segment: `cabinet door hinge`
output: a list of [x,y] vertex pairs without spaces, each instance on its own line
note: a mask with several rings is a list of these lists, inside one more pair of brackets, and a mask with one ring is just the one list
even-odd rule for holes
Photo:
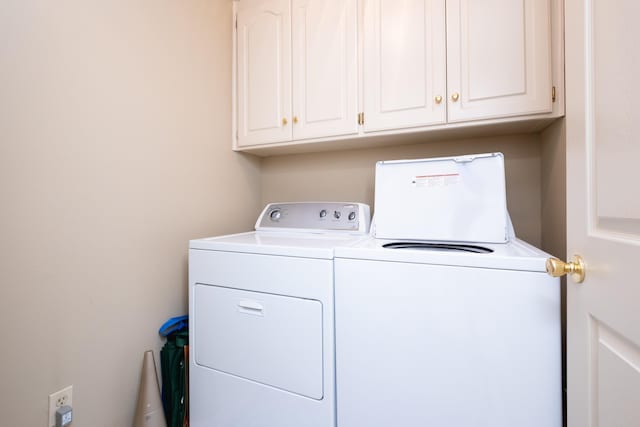
[[235,19],[235,28],[237,31],[238,25],[238,19],[236,14]]
[[556,88],[554,85],[552,88],[552,102],[556,102]]
[[360,112],[358,115],[358,125],[364,125],[364,112]]

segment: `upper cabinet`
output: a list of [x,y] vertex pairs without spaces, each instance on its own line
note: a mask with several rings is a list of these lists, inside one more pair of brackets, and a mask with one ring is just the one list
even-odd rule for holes
[[498,126],[516,123],[543,125],[564,114],[563,77],[562,0],[236,0],[235,5],[236,20],[234,90],[234,149],[268,153],[271,148],[313,146],[318,149],[358,144],[362,146],[381,140],[370,137],[422,132],[439,133],[463,129],[479,129],[476,125]]
[[395,0],[368,0],[363,2],[363,38],[364,44],[363,83],[364,131],[372,131],[446,123],[446,103],[442,101],[446,95],[446,74],[445,0],[419,0],[399,2]]
[[352,134],[358,133],[357,114],[357,4],[356,0],[293,0],[293,50],[293,139],[302,139]]
[[357,25],[356,0],[241,0],[237,12],[237,118],[239,147],[285,141],[353,134],[358,133],[357,114]]
[[452,122],[552,112],[551,30],[550,0],[447,0],[447,63],[448,121]]
[[291,118],[291,10],[289,0],[263,0],[259,1],[240,1],[237,16],[237,74],[238,138],[241,145],[263,144],[290,140],[292,136],[291,126],[286,125]]

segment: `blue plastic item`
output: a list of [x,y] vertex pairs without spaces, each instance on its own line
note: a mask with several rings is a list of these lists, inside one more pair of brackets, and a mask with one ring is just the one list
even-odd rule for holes
[[172,333],[181,331],[188,328],[188,314],[183,316],[179,316],[168,319],[161,327],[159,330],[159,334],[166,337]]

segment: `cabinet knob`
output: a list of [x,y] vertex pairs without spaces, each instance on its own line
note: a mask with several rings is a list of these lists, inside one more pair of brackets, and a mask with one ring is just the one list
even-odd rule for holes
[[288,120],[285,118],[283,118],[282,121],[283,126],[286,126],[288,124]]
[[456,92],[451,95],[451,98],[453,102],[454,102],[458,101],[459,97],[459,93]]
[[436,96],[435,96],[434,100],[436,104],[440,104],[441,103],[443,98],[441,97],[443,96],[438,95]]
[[293,119],[293,123],[296,124],[298,123],[298,119],[297,116],[294,116]]

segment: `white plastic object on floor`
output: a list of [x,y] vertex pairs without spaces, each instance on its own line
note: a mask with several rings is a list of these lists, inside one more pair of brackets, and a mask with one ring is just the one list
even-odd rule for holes
[[134,417],[133,427],[167,427],[162,404],[154,356],[152,350],[148,350],[144,354],[143,364],[138,398],[136,410]]

